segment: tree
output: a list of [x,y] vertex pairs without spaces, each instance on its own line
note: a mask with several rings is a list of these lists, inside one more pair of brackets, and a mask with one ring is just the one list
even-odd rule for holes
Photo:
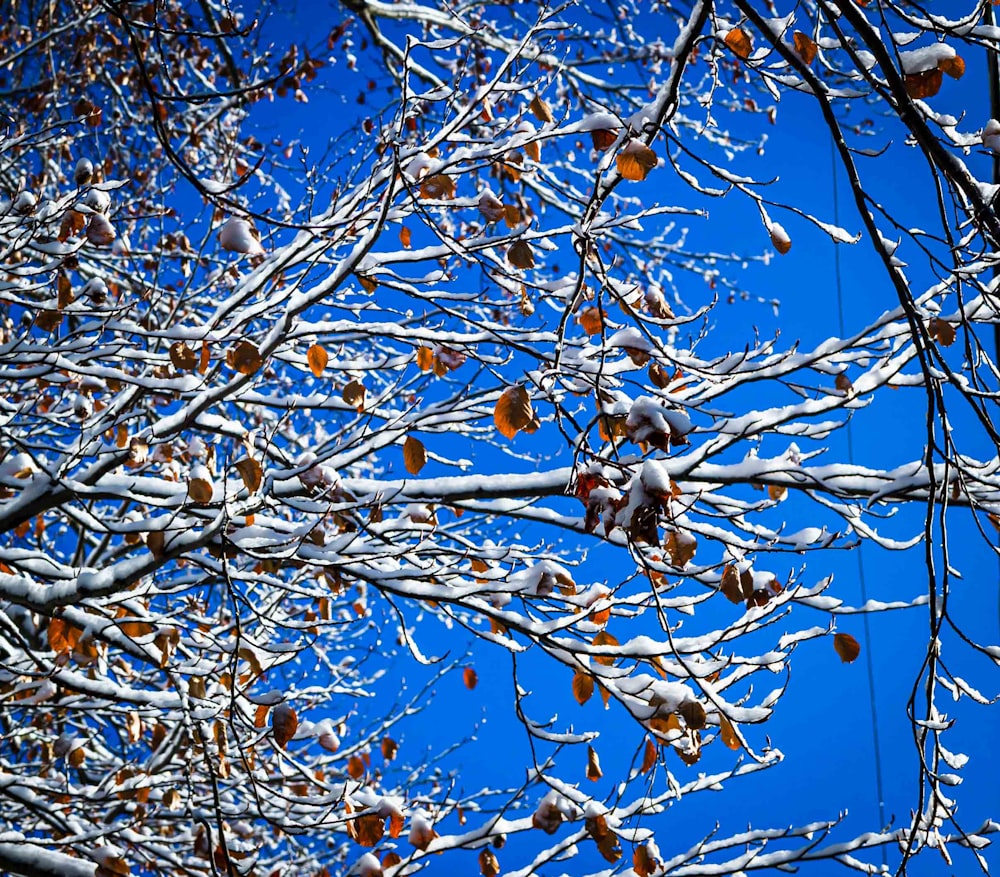
[[[954,789],[966,756],[950,752],[943,695],[975,701],[1000,648],[978,643],[948,600],[961,565],[948,527],[978,531],[988,554],[1000,528],[995,329],[998,224],[987,174],[1000,123],[938,105],[975,57],[996,52],[991,6],[979,2],[953,19],[909,3],[820,0],[785,10],[753,1],[558,7],[348,0],[321,35],[274,48],[270,4],[239,10],[217,0],[80,3],[15,2],[0,35],[5,131],[0,147],[3,336],[0,597],[0,869],[20,875],[408,873],[443,860],[498,875],[507,836],[532,852],[502,866],[523,874],[606,867],[633,874],[728,874],[828,859],[869,874],[878,848],[891,848],[900,873],[924,849],[988,873],[987,837],[998,828],[959,821]],[[843,661],[858,658],[859,641],[835,627],[841,614],[902,608],[927,614],[927,650],[909,703],[918,773],[911,818],[844,839],[831,821],[791,828],[760,824],[733,836],[665,837],[656,816],[677,798],[777,764],[765,724],[785,695],[762,677],[786,671],[796,646],[828,635]],[[516,681],[530,655],[579,703],[602,698],[618,726],[633,728],[637,759],[611,795],[582,781],[601,778],[600,741],[569,724],[604,719],[538,720],[515,684],[515,711],[532,741],[533,764],[516,765],[509,789],[471,793],[438,769],[457,740],[442,739],[440,757],[393,769],[406,718],[428,705],[427,688],[392,700],[378,682],[394,655],[422,666],[426,686],[457,666],[471,689],[477,677],[465,658],[431,664],[441,637],[474,641],[474,655],[510,655]],[[842,247],[863,248],[877,260],[882,312],[809,349],[715,323],[749,294],[741,266],[756,253],[700,250],[693,227],[713,202],[751,206],[777,254],[790,253],[788,228],[816,228]],[[822,125],[853,200],[852,232],[804,201],[773,196],[757,154],[770,126],[803,126],[810,112]],[[830,553],[864,543],[889,551],[924,541],[926,581],[900,584],[898,600],[849,608],[830,583]],[[919,400],[924,432],[898,436],[894,469],[821,450],[897,390]],[[259,120],[308,101],[327,78],[361,97],[323,159],[314,144],[261,139]],[[903,147],[927,163],[907,205],[879,195]],[[908,535],[883,535],[878,520],[898,508]],[[978,680],[958,677],[952,654],[975,656]]]

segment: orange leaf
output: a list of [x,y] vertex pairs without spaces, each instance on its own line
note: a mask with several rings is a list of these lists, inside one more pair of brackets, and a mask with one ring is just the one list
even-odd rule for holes
[[735,54],[740,58],[745,60],[750,56],[752,49],[752,40],[750,35],[743,27],[738,27],[729,31],[723,39],[726,46]]
[[472,690],[475,688],[478,682],[478,677],[476,671],[471,667],[466,667],[463,671],[463,683],[467,689]]
[[861,646],[854,637],[849,634],[843,633],[839,633],[834,636],[834,647],[842,662],[847,663],[852,663],[860,656]]
[[643,844],[636,847],[633,856],[633,869],[638,877],[650,877],[662,867],[662,863],[650,851],[648,844]]
[[784,255],[788,253],[792,246],[791,240],[784,228],[780,224],[774,223],[769,230],[771,242],[780,255]]
[[594,689],[594,679],[590,674],[578,670],[574,675],[572,683],[572,691],[575,699],[581,705],[585,704],[592,696]]
[[481,851],[478,858],[480,871],[483,877],[497,877],[500,873],[500,867],[496,855],[488,847],[484,847]]
[[936,95],[940,89],[942,82],[942,70],[938,68],[904,75],[904,85],[908,96],[912,99],[923,99]]
[[325,349],[318,344],[314,344],[307,350],[307,361],[309,366],[315,377],[321,376],[328,362],[329,357]]
[[266,720],[270,707],[267,705],[259,705],[255,711],[254,724],[255,728],[262,728],[266,725]]
[[598,335],[602,331],[603,325],[603,320],[601,314],[600,309],[596,307],[589,307],[584,310],[578,315],[577,319],[580,325],[588,335]]
[[618,136],[617,131],[610,129],[595,129],[590,132],[594,149],[600,152],[608,150],[616,141]]
[[730,749],[735,751],[741,748],[741,743],[730,720],[725,715],[720,713],[720,733],[724,744]]
[[525,387],[519,385],[507,388],[499,398],[496,404],[494,412],[494,423],[499,432],[509,439],[513,439],[517,432],[522,430],[533,432],[532,426],[537,424],[531,404],[530,397]]
[[959,79],[964,75],[966,66],[964,61],[959,55],[952,56],[954,57],[939,60],[937,66],[939,70],[955,79]]
[[434,358],[434,354],[432,349],[428,347],[420,346],[417,351],[416,362],[421,371],[425,372],[433,370]]
[[632,141],[616,159],[618,171],[624,179],[632,181],[640,181],[645,180],[651,170],[657,166],[657,157],[654,151],[640,141]]
[[381,742],[381,752],[385,761],[391,761],[395,759],[398,749],[398,743],[386,735]]
[[[605,631],[601,631],[594,638],[592,645],[596,647],[609,646],[618,646],[619,642],[614,636]],[[597,663],[606,666],[613,666],[616,660],[614,656],[609,655],[607,656],[596,656],[592,659]]]
[[413,475],[417,475],[426,463],[427,457],[425,447],[419,440],[412,436],[409,436],[405,439],[403,448],[404,464],[407,471]]
[[53,618],[49,621],[47,633],[50,649],[59,654],[65,654],[71,652],[76,646],[82,635],[82,631],[61,618]]
[[347,772],[352,778],[358,780],[362,778],[366,771],[364,762],[358,755],[353,755],[348,759]]
[[410,229],[404,225],[400,227],[399,239],[403,247],[407,249],[411,248],[411,234]]
[[206,504],[211,502],[214,493],[212,485],[207,479],[195,477],[189,480],[188,485],[188,495],[193,502],[200,504]]
[[793,42],[795,50],[805,64],[810,65],[817,55],[817,47],[814,41],[807,35],[797,30],[793,34]]
[[586,774],[588,779],[592,781],[598,781],[603,776],[598,755],[593,747],[588,745],[587,760],[587,770]]
[[658,752],[657,747],[648,736],[645,741],[643,760],[640,769],[640,774],[645,774],[655,766],[657,759]]

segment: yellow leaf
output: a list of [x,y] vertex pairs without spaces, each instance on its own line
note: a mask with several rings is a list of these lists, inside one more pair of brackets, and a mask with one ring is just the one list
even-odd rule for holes
[[536,422],[529,395],[526,389],[520,385],[507,388],[499,398],[496,404],[494,414],[494,422],[498,431],[508,439],[513,439],[518,431],[529,429]]
[[618,170],[622,177],[631,181],[641,181],[646,179],[650,170],[657,166],[657,157],[655,152],[640,141],[632,141],[616,159]]
[[726,46],[736,55],[740,58],[745,60],[750,56],[752,49],[752,41],[749,33],[743,27],[738,27],[729,31],[723,39]]
[[849,634],[843,633],[839,633],[834,636],[834,647],[842,662],[847,663],[851,663],[857,659],[860,654],[861,649],[860,645],[854,637]]
[[404,464],[408,472],[413,475],[417,475],[426,463],[427,457],[424,445],[419,440],[412,436],[409,436],[405,439],[403,448]]
[[314,344],[307,350],[307,362],[313,374],[317,378],[321,376],[328,362],[328,355],[325,349],[318,344]]

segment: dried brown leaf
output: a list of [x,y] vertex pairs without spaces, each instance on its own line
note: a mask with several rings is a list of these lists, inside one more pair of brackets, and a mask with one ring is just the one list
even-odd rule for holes
[[834,635],[834,647],[842,662],[847,663],[853,663],[859,656],[861,651],[861,647],[857,640],[849,634],[843,633],[839,633]]

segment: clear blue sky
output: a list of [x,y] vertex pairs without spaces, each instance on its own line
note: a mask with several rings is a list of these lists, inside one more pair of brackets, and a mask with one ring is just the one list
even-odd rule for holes
[[[911,729],[903,711],[926,644],[926,610],[873,615],[867,640],[860,617],[842,617],[837,626],[863,643],[862,660],[842,666],[828,638],[804,644],[794,656],[788,693],[771,722],[750,732],[759,746],[765,733],[787,756],[783,765],[731,784],[722,793],[696,795],[680,803],[659,825],[659,843],[665,853],[681,851],[720,822],[722,833],[824,819],[849,810],[842,838],[879,827],[867,657],[871,655],[878,715],[886,814],[898,826],[908,824],[918,779]],[[528,763],[525,734],[514,716],[511,657],[497,648],[478,645],[473,655],[480,686],[467,692],[457,671],[442,681],[428,710],[407,725],[399,757],[417,762],[425,747],[437,747],[469,734],[485,714],[477,739],[448,759],[466,790],[518,784]],[[834,244],[809,224],[774,212],[793,238],[792,252],[765,265],[751,264],[740,277],[753,299],[715,308],[709,349],[719,352],[742,348],[755,325],[766,336],[780,329],[783,344],[799,338],[806,347],[839,332]],[[736,163],[764,178],[775,176],[774,197],[794,199],[826,220],[834,221],[833,190],[838,185],[841,226],[861,230],[841,171],[833,179],[829,139],[816,110],[805,101],[784,100],[762,157]],[[529,654],[521,660],[521,684],[533,691],[524,703],[536,720],[558,715],[557,726],[597,727],[605,778],[592,790],[609,794],[643,740],[638,728],[615,711],[603,712],[597,698],[582,708],[571,700],[569,673]],[[365,73],[351,74],[341,65],[324,70],[306,108],[286,100],[257,110],[256,123],[288,140],[298,135],[318,156],[343,123],[365,112],[356,99],[366,88]],[[855,460],[874,466],[893,466],[918,458],[922,450],[922,394],[920,390],[882,391],[871,407],[857,414],[853,435]],[[958,793],[965,824],[973,829],[999,809],[1000,756],[989,742],[998,730],[994,715],[965,701],[954,706],[958,722],[945,740],[950,749],[973,756]],[[961,511],[951,513],[954,562],[964,579],[953,584],[953,609],[981,642],[998,643],[997,564]],[[860,161],[881,202],[902,212],[913,226],[927,221],[927,166],[915,151],[896,142],[885,157]],[[849,332],[897,302],[865,240],[854,246],[841,246],[842,305]],[[769,248],[756,209],[734,197],[709,204],[710,219],[691,223],[693,242],[754,256]],[[921,547],[893,554],[869,545],[861,549],[868,597],[881,600],[909,599],[924,592],[926,577]],[[835,574],[832,594],[854,605],[862,603],[857,552],[827,552],[805,558],[788,554],[769,562],[776,573],[808,563],[807,582]],[[968,58],[969,71],[961,82],[946,81],[933,106],[970,117],[966,127],[974,130],[988,118],[987,87],[982,59]],[[325,34],[339,14],[304,4],[269,23],[279,35]],[[813,523],[809,504],[794,498],[768,514],[767,524],[795,529]],[[951,668],[992,697],[991,668],[985,660],[961,658]],[[702,762],[690,769],[675,760],[670,766],[681,781],[700,770],[722,769],[732,758],[728,750],[710,746]],[[588,568],[590,578],[613,580],[621,571],[622,555],[596,551]],[[461,654],[468,642],[463,633],[436,631],[425,634],[438,654]],[[917,533],[922,516],[917,508],[884,523],[884,529],[901,537]],[[562,752],[558,760],[564,774],[584,773],[586,754],[583,747]],[[913,875],[959,873],[928,852],[911,869]],[[845,432],[826,440],[830,462],[847,458]],[[668,188],[664,201],[681,185],[662,167],[650,181]],[[932,282],[926,267],[914,262],[909,273],[917,290]],[[387,689],[397,685],[399,672],[414,681],[422,672],[402,663],[389,677]],[[692,309],[710,299],[711,291],[692,287],[686,297]],[[499,853],[505,869],[520,864],[516,847]],[[841,866],[826,862],[803,873],[841,873]],[[745,125],[746,121],[720,114],[720,124]],[[456,866],[451,860],[440,865],[440,874]],[[876,135],[870,145],[883,146],[886,138]],[[965,426],[960,415],[954,424],[961,435]],[[583,874],[579,859],[568,870]],[[987,158],[976,164],[985,178]],[[814,624],[826,624],[826,617],[816,613]],[[776,315],[769,301],[780,301]]]

